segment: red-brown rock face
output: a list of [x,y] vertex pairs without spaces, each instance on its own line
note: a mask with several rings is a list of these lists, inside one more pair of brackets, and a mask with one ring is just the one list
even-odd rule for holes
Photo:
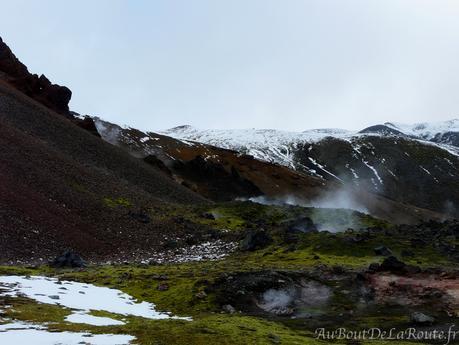
[[64,86],[53,84],[43,75],[30,74],[26,66],[19,61],[8,46],[0,39],[0,79],[6,81],[20,91],[51,109],[62,114],[70,116],[68,104],[71,98],[72,94],[71,90]]

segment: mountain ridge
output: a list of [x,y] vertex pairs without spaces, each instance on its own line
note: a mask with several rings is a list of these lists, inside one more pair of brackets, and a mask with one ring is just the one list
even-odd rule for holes
[[458,125],[459,121],[454,120],[430,124],[401,125],[392,123],[367,127],[361,131],[329,130],[312,130],[300,132],[249,129],[245,130],[201,130],[188,126],[171,129],[161,133],[186,141],[204,143],[233,150],[253,156],[258,159],[283,165],[301,172],[327,180],[335,180],[341,183],[348,183],[375,193],[379,193],[395,200],[438,211],[449,209],[457,216],[459,201],[459,146],[453,145],[459,137]]

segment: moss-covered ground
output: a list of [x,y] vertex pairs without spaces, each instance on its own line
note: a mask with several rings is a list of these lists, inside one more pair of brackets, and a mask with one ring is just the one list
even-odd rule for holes
[[[93,266],[81,271],[67,270],[56,270],[45,267],[34,268],[0,267],[0,274],[40,275],[49,275],[65,280],[75,280],[120,289],[138,299],[155,303],[158,310],[170,311],[179,316],[191,316],[193,320],[150,320],[138,317],[121,317],[127,324],[120,326],[108,326],[100,327],[65,322],[64,318],[70,314],[70,310],[54,305],[40,304],[26,298],[5,299],[5,303],[13,307],[6,308],[2,316],[11,319],[48,324],[48,329],[55,331],[87,331],[93,333],[129,334],[136,337],[138,344],[181,344],[185,345],[202,344],[321,344],[329,343],[315,339],[313,331],[306,325],[280,322],[247,315],[222,313],[215,303],[211,294],[202,300],[195,295],[203,285],[203,280],[211,279],[221,273],[234,269],[250,269],[237,264],[237,260],[230,259],[217,262],[207,262],[143,267],[135,265],[109,266]],[[170,288],[166,291],[158,291],[157,286],[159,281],[163,281],[165,274]],[[108,316],[120,320],[121,316],[93,310],[92,314],[98,316]],[[368,326],[380,323],[372,318],[364,318],[359,321]],[[385,325],[398,320],[398,315],[395,319],[387,318],[383,319]],[[372,344],[382,344],[385,342],[371,341]],[[252,262],[258,261],[254,257]],[[337,341],[343,344],[348,343]]]
[[[47,323],[50,330],[88,331],[95,333],[131,334],[137,338],[138,344],[298,344],[323,344],[327,342],[315,340],[313,324],[305,321],[267,319],[251,315],[223,313],[212,290],[207,289],[224,274],[274,269],[281,270],[311,270],[318,267],[339,267],[352,271],[361,271],[374,262],[381,262],[383,258],[375,255],[374,248],[382,245],[390,248],[395,256],[402,257],[406,247],[411,249],[410,255],[404,258],[405,262],[421,266],[452,267],[456,264],[444,255],[434,241],[413,247],[411,235],[397,230],[388,223],[352,211],[342,210],[323,210],[288,207],[266,206],[249,203],[233,203],[217,205],[174,209],[168,206],[169,216],[180,216],[193,222],[205,224],[214,229],[243,234],[244,229],[262,227],[270,231],[274,241],[271,245],[253,252],[236,251],[222,260],[156,265],[134,264],[97,266],[93,264],[84,269],[53,269],[48,266],[32,267],[0,267],[0,275],[39,275],[52,276],[64,280],[72,280],[119,289],[141,301],[153,302],[159,311],[169,311],[175,315],[192,317],[192,321],[178,320],[150,320],[137,317],[124,317],[126,325],[101,327],[68,323],[63,320],[71,311],[54,305],[40,304],[26,298],[3,298],[3,303],[13,307],[4,309],[1,317],[34,322]],[[340,233],[323,232],[303,234],[293,243],[283,243],[279,223],[300,216],[314,216],[317,223],[323,219],[343,227]],[[393,309],[385,311],[380,309],[374,313],[364,314],[356,313],[354,319],[342,320],[331,326],[339,327],[344,324],[350,327],[382,327],[405,326],[408,320],[406,315]],[[336,294],[333,306],[338,306],[336,313],[353,307],[344,295]],[[347,230],[341,222],[344,218],[357,223],[368,230]],[[99,311],[92,311],[93,315],[119,317]],[[168,286],[168,290],[160,291],[158,285],[165,282]],[[212,213],[215,219],[204,218],[202,213]],[[371,345],[385,342],[371,341]],[[444,241],[455,241],[448,238]]]

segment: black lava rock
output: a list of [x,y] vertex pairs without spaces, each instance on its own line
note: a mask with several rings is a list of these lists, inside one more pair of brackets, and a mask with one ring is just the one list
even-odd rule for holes
[[306,217],[302,217],[291,221],[287,224],[288,228],[287,232],[291,232],[296,233],[294,232],[307,233],[316,232],[318,231],[316,226],[311,219],[312,218]]
[[243,251],[252,251],[264,248],[273,242],[272,238],[266,231],[262,230],[249,230],[241,241],[239,245],[239,249]]
[[148,214],[147,214],[143,212],[135,212],[129,211],[128,215],[132,218],[142,223],[147,224],[151,222],[151,219]]
[[392,251],[388,248],[384,246],[379,246],[375,248],[374,247],[374,251],[376,255],[381,256],[390,256],[392,255]]
[[396,273],[405,273],[407,265],[399,260],[394,256],[389,256],[382,262],[377,271]]
[[79,255],[75,253],[70,251],[66,251],[62,255],[57,257],[51,262],[50,266],[57,268],[62,268],[66,267],[75,268],[79,268],[86,267],[86,263],[85,262]]

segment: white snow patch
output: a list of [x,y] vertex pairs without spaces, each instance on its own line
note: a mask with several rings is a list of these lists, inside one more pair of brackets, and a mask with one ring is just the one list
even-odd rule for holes
[[381,185],[383,184],[383,180],[382,179],[379,175],[376,169],[377,168],[375,168],[368,163],[368,162],[363,159],[362,160],[362,161],[369,169],[373,171],[374,174],[378,180]]
[[345,166],[350,170],[353,175],[355,179],[359,179],[359,176],[358,175],[352,167],[351,168],[348,162]]
[[113,334],[99,334],[68,332],[49,332],[46,328],[41,325],[36,325],[31,323],[19,322],[12,322],[6,324],[0,325],[0,344],[10,345],[17,344],[50,345],[59,345],[63,344],[68,345],[78,345],[82,344],[89,345],[127,345],[136,339],[132,335]]
[[393,171],[387,168],[386,169],[393,177],[397,177]]
[[435,181],[435,182],[439,183],[438,179],[432,175],[430,171],[425,168],[421,165],[420,164],[420,168],[433,178]]
[[322,170],[328,174],[332,176],[342,182],[343,182],[342,179],[332,173],[326,169],[325,168],[323,165],[319,164],[316,160],[311,157],[308,157],[308,158],[313,164],[317,166]]
[[65,320],[66,321],[73,323],[77,323],[86,324],[97,326],[123,325],[125,324],[124,322],[110,318],[106,317],[102,317],[90,315],[85,312],[74,312],[74,313],[66,317]]
[[[75,310],[76,316],[70,316],[69,322],[73,319],[81,320],[83,314],[88,314],[92,310],[104,311],[116,314],[137,316],[152,319],[167,319],[171,318],[170,313],[159,312],[155,310],[155,305],[144,301],[139,303],[131,296],[119,290],[102,287],[98,287],[90,284],[68,281],[59,281],[58,279],[38,276],[27,277],[17,276],[0,276],[0,296],[8,296],[12,297],[25,296],[38,302],[42,303],[58,305]],[[87,317],[85,323],[89,323],[90,321],[101,322],[100,318],[91,317]]]

